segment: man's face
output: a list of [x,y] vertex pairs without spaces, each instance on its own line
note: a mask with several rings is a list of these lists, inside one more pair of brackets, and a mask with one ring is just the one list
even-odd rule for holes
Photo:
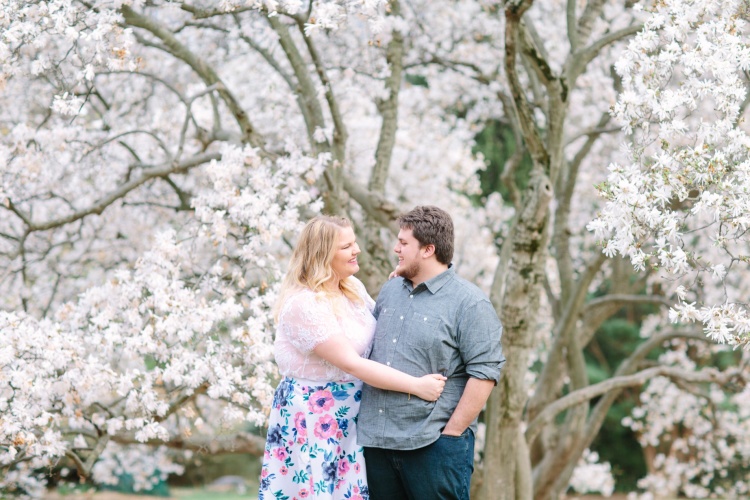
[[419,242],[413,235],[411,229],[406,229],[402,228],[398,233],[397,242],[394,248],[394,252],[398,255],[398,266],[397,271],[399,275],[407,279],[411,280],[420,273],[421,265],[421,251]]

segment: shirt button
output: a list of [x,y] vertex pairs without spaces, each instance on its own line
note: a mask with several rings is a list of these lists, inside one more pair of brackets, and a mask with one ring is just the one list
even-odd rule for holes
[[400,320],[403,320],[404,317],[402,316],[400,316]]
[[397,341],[397,340],[395,337],[393,340],[393,343],[396,343]]
[[427,317],[423,317],[425,318],[422,320],[427,321]]
[[387,362],[386,365],[389,366],[391,365],[391,362]]
[[413,295],[409,295],[410,300],[412,297],[413,299]]
[[383,409],[379,409],[379,413],[383,413]]

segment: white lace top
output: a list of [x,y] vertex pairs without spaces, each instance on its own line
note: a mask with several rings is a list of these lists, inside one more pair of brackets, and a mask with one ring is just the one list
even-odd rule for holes
[[[332,336],[337,334],[345,336],[352,344],[356,352],[365,357],[369,356],[376,323],[372,313],[375,304],[360,281],[351,276],[355,282],[360,295],[364,299],[364,304],[355,304],[343,296],[334,300],[307,289],[300,290],[288,296],[280,312],[274,347],[274,355],[281,375],[317,381],[351,381],[355,378],[316,355],[312,349]],[[336,309],[333,302],[337,302]]]

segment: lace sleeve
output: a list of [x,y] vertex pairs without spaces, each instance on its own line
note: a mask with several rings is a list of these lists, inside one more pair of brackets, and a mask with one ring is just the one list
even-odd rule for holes
[[309,353],[318,345],[326,340],[335,333],[340,333],[340,325],[328,300],[319,300],[311,293],[300,293],[289,298],[281,313],[278,327],[280,331],[296,349],[303,353]]

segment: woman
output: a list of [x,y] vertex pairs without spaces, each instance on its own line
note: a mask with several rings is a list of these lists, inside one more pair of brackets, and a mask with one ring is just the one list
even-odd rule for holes
[[283,283],[276,309],[277,329],[275,343],[275,356],[282,379],[275,393],[262,467],[259,500],[283,498],[367,499],[369,495],[361,447],[356,444],[356,423],[363,381],[378,388],[403,392],[432,402],[438,398],[445,384],[445,377],[435,374],[417,378],[367,359],[375,327],[375,320],[371,313],[374,303],[359,280],[352,276],[359,270],[357,256],[360,252],[352,227],[347,219],[320,215],[311,220],[304,228],[293,252],[288,273]]

